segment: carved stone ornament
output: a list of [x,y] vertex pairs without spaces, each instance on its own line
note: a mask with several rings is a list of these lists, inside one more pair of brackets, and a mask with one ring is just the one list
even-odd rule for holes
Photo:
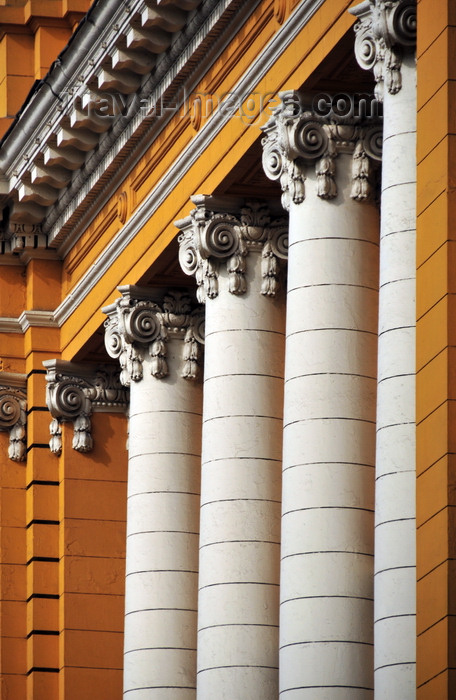
[[144,360],[148,358],[151,374],[158,379],[168,376],[167,353],[167,343],[170,337],[177,337],[183,340],[181,377],[191,380],[198,376],[201,351],[204,340],[204,317],[202,307],[193,305],[189,294],[179,291],[168,291],[158,303],[150,298],[152,291],[130,286],[118,288],[123,296],[113,304],[102,311],[109,316],[105,323],[105,343],[107,351],[110,356],[119,360],[121,368],[120,380],[123,385],[127,386],[142,379]]
[[202,303],[208,298],[215,298],[218,294],[218,274],[219,266],[222,261],[226,263],[229,276],[229,291],[233,294],[240,295],[245,293],[247,289],[245,276],[248,253],[254,250],[262,255],[262,283],[261,294],[274,297],[279,287],[280,260],[286,260],[288,253],[288,222],[284,217],[274,218],[265,203],[251,202],[238,206],[236,213],[228,210],[227,201],[202,195],[190,198],[197,206],[186,219],[174,223],[182,232],[179,237],[179,258],[182,269],[186,274],[196,276],[198,301]]
[[354,28],[356,33],[355,44],[355,55],[360,66],[366,70],[373,70],[376,83],[375,96],[379,101],[383,101],[385,88],[389,94],[395,94],[401,90],[401,68],[404,51],[415,49],[416,41],[416,0],[367,0],[348,10],[359,19]]
[[50,360],[43,363],[47,370],[46,378],[47,382],[46,393],[47,404],[53,418],[50,427],[50,449],[53,454],[60,455],[62,446],[61,429],[62,422],[73,422],[74,434],[72,445],[73,449],[82,453],[89,452],[93,446],[93,440],[91,434],[91,416],[94,411],[125,411],[128,404],[128,395],[120,382],[118,368],[107,365],[91,367],[58,360]]
[[8,456],[12,461],[20,462],[25,460],[26,450],[26,379],[25,375],[19,375],[11,373],[0,373],[0,431],[9,431],[9,441]]
[[263,169],[270,180],[279,180],[282,188],[282,205],[288,211],[292,202],[298,204],[304,201],[306,173],[308,167],[314,167],[316,175],[316,193],[318,197],[329,200],[337,197],[336,170],[337,156],[342,153],[352,154],[352,184],[351,197],[359,201],[371,198],[375,190],[375,172],[381,159],[382,126],[380,121],[371,119],[362,122],[360,118],[349,118],[322,117],[306,107],[303,97],[296,91],[288,91],[279,94],[281,102],[263,129],[265,135],[262,141],[263,149]]

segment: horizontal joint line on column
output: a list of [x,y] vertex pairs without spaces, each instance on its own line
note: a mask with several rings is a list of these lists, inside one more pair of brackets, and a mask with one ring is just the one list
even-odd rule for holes
[[401,518],[394,518],[389,520],[385,520],[376,524],[374,529],[376,529],[383,526],[384,525],[397,522],[415,522],[417,517],[413,516],[409,516],[411,517]]
[[378,384],[381,384],[385,382],[400,378],[412,377],[416,377],[415,372],[410,372],[408,373],[404,373],[392,375],[378,380]]
[[218,416],[214,416],[203,420],[203,424],[205,424],[217,420],[224,420],[234,418],[256,418],[282,421],[282,417],[278,416],[270,416],[257,414],[253,413],[254,414],[231,414]]
[[259,329],[251,328],[231,328],[229,329],[215,330],[205,334],[205,340],[213,335],[225,334],[227,333],[236,332],[249,333],[247,332],[258,333],[267,333],[281,336],[285,336],[283,331],[275,331],[277,330],[258,328]]
[[152,646],[150,647],[141,647],[124,651],[124,656],[141,651],[163,650],[184,651],[196,651],[196,647],[187,647],[165,646]]
[[378,293],[378,286],[373,287],[366,285],[344,283],[328,282],[328,283],[303,284],[296,287],[292,287],[287,290],[287,294],[296,291],[303,289],[309,289],[325,287],[339,287],[359,289],[363,289],[371,291]]
[[319,421],[325,421],[340,420],[354,422],[365,423],[375,425],[375,421],[359,418],[355,418],[343,416],[320,416],[316,417],[301,419],[284,423],[284,428],[293,425],[304,423]]
[[283,461],[278,458],[263,457],[249,456],[229,456],[225,457],[222,457],[209,460],[206,460],[201,463],[204,465],[209,465],[216,462],[225,461],[250,460],[257,462],[261,461],[279,463],[279,464]]
[[199,547],[200,550],[211,546],[215,546],[223,544],[232,544],[236,543],[245,544],[249,543],[258,544],[269,544],[277,546],[280,546],[280,541],[274,541],[254,539],[238,539],[234,540],[226,540],[208,543],[204,544]]
[[368,602],[372,602],[374,601],[373,597],[359,596],[337,595],[311,595],[309,596],[296,596],[298,597],[283,600],[280,602],[280,606],[299,600],[320,599],[338,599],[359,600],[363,600]]
[[151,452],[142,452],[129,456],[129,460],[138,458],[139,457],[151,456],[166,455],[170,455],[200,458],[201,456],[200,454],[184,452],[180,451],[155,451]]
[[406,181],[398,183],[393,183],[382,189],[381,192],[382,195],[386,192],[395,188],[399,187],[408,186],[412,186],[416,187],[416,180],[412,180],[414,181]]
[[400,614],[390,615],[378,618],[374,618],[374,625],[380,622],[387,620],[394,620],[398,618],[414,618],[416,617],[416,613],[404,613]]
[[303,686],[293,687],[287,688],[279,692],[279,695],[292,691],[296,690],[315,689],[327,689],[336,688],[364,690],[373,691],[373,687],[357,686],[350,685],[346,684],[347,685],[321,685]]
[[159,410],[149,411],[146,410],[142,411],[140,410],[130,414],[130,420],[136,416],[153,415],[153,416],[165,414],[192,415],[198,416],[198,417],[202,415],[201,412],[172,409],[157,409]]
[[361,467],[365,467],[371,469],[375,469],[375,464],[369,464],[353,462],[333,461],[324,461],[320,462],[316,461],[306,462],[290,465],[283,468],[283,472],[295,468],[318,465],[335,465],[344,466]]
[[124,695],[128,693],[134,693],[138,691],[147,690],[159,690],[163,689],[182,690],[196,690],[196,686],[185,686],[181,685],[177,686],[173,685],[174,686],[168,685],[156,685],[152,686],[137,687],[133,689],[124,689]]
[[223,379],[227,377],[259,377],[266,378],[270,379],[283,380],[283,375],[275,375],[263,373],[254,372],[242,373],[233,373],[231,372],[218,375],[214,375],[209,377],[205,377],[204,382],[205,383],[215,379]]
[[373,241],[373,240],[355,237],[339,236],[314,236],[312,237],[307,237],[294,242],[289,245],[289,249],[294,246],[301,244],[304,244],[309,241],[331,241],[338,240],[354,242],[359,243],[359,242],[366,243],[373,245],[378,248],[378,241]]
[[221,665],[213,667],[209,667],[205,669],[198,669],[197,674],[220,669],[235,668],[251,668],[266,669],[277,670],[279,666],[274,666],[255,664],[233,664],[229,665]]
[[189,608],[179,608],[173,607],[169,608],[159,607],[153,608],[143,608],[136,610],[132,610],[125,612],[125,616],[136,614],[140,614],[144,612],[155,612],[159,611],[168,612],[184,612],[197,613],[197,609]]
[[179,534],[199,536],[199,532],[186,531],[174,530],[146,530],[144,531],[132,532],[126,535],[126,540],[137,535],[150,534]]
[[49,412],[49,410],[47,406],[33,406],[26,411],[26,414],[29,415],[33,414],[35,412]]
[[332,505],[326,505],[322,506],[313,506],[298,508],[282,512],[282,517],[293,513],[314,510],[337,510],[362,511],[370,513],[375,513],[374,508],[365,508],[354,506]]
[[291,338],[295,335],[302,335],[305,333],[319,333],[322,331],[342,331],[345,333],[364,333],[367,335],[373,335],[377,338],[377,331],[369,331],[365,329],[361,328],[345,328],[341,326],[325,326],[320,328],[305,328],[299,331],[293,331],[293,333],[287,333],[287,339]]
[[395,663],[387,664],[375,667],[374,668],[374,672],[385,668],[390,668],[398,666],[411,665],[416,665],[416,661],[415,660],[411,660],[409,661],[397,662]]
[[386,233],[382,233],[381,240],[392,235],[394,235],[404,233],[408,233],[415,234],[417,229],[413,228],[406,228],[404,229],[399,229]]
[[368,375],[360,374],[352,372],[310,372],[310,373],[295,375],[285,380],[285,385],[294,380],[308,377],[321,376],[330,376],[335,377],[339,376],[350,377],[354,377],[366,379],[376,381],[378,377]]
[[60,669],[58,668],[38,667],[33,667],[27,671],[26,675],[28,676],[32,674],[33,673],[37,673],[41,672],[46,673],[59,673]]
[[407,135],[411,135],[416,136],[416,129],[405,129],[407,130],[396,131],[396,130],[390,135],[383,139],[383,144],[389,140],[397,138],[398,136]]
[[406,325],[389,328],[383,330],[378,333],[379,338],[387,334],[395,331],[406,330],[414,330],[415,328],[415,324],[411,324],[413,325]]
[[33,593],[35,594],[31,594],[26,600],[26,603],[32,602],[35,599],[57,600],[61,597],[57,594],[47,594]]
[[383,430],[401,426],[416,426],[415,421],[402,421],[398,423],[389,424],[381,426],[376,429],[377,434],[381,431]]
[[316,554],[326,554],[324,555],[332,554],[353,555],[360,556],[364,556],[373,558],[375,554],[371,553],[354,551],[346,550],[313,550],[315,551],[303,552],[299,552],[282,556],[281,559],[282,561],[286,559],[298,556],[304,556]]
[[416,280],[416,277],[414,276],[411,277],[409,276],[405,277],[402,277],[395,279],[383,282],[379,284],[379,289],[380,291],[385,288],[390,286],[391,285],[404,282],[413,282],[413,284]]
[[208,625],[204,627],[198,628],[198,633],[208,629],[216,629],[222,627],[265,627],[275,629],[279,628],[279,624],[253,623],[224,623],[220,624]]
[[297,646],[303,646],[311,644],[313,645],[322,644],[349,644],[367,646],[372,647],[374,646],[373,642],[366,642],[354,640],[311,640],[307,641],[293,642],[279,646],[281,650],[287,648]]
[[158,573],[175,573],[182,574],[180,573],[191,574],[198,574],[197,570],[173,569],[165,569],[162,568],[158,569],[151,569],[134,571],[126,573],[126,578],[133,575],[143,574]]
[[390,567],[383,569],[376,570],[374,573],[374,579],[377,575],[389,572],[402,570],[407,569],[412,569],[412,570],[416,569],[416,565],[414,564],[412,565],[405,565],[393,567]]
[[201,508],[208,505],[216,504],[220,503],[241,502],[250,502],[269,503],[273,503],[280,504],[281,500],[274,499],[248,498],[228,498],[226,499],[218,499],[201,503]]
[[224,582],[218,582],[204,585],[199,587],[199,591],[205,590],[205,589],[217,586],[236,585],[252,585],[259,586],[257,585],[266,586],[271,586],[279,588],[280,584],[275,582],[250,581],[228,581]]
[[339,327],[334,327],[320,327],[316,328],[304,329],[288,333],[286,337],[287,339],[296,335],[301,335],[301,334],[318,332],[325,331],[341,331],[345,332],[358,333],[370,335],[377,337],[378,334],[377,331],[371,331],[364,329],[351,328]]

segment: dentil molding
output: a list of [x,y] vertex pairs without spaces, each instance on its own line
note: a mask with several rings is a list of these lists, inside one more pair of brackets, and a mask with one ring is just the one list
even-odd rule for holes
[[265,203],[259,202],[248,202],[244,204],[240,201],[229,198],[198,195],[190,198],[196,207],[188,217],[174,223],[182,232],[179,237],[179,258],[182,269],[186,274],[195,276],[197,284],[197,296],[200,303],[218,296],[218,276],[220,264],[225,261],[229,275],[229,290],[232,294],[241,295],[247,291],[246,274],[247,257],[250,252],[256,251],[262,255],[262,281],[261,294],[274,297],[279,286],[278,279],[281,260],[286,260],[288,252],[288,220],[282,216],[274,217]]

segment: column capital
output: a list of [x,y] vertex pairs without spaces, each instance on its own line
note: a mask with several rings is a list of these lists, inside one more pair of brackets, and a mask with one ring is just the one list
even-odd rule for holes
[[174,222],[182,232],[179,237],[179,260],[184,273],[196,276],[197,286],[197,297],[200,302],[217,297],[219,266],[222,261],[226,263],[229,276],[229,292],[240,296],[247,291],[246,272],[246,258],[250,252],[262,253],[262,278],[261,293],[266,296],[275,296],[278,288],[279,260],[287,259],[288,249],[288,222],[282,214],[274,216],[266,204],[258,201],[245,202],[241,200],[200,195],[190,197],[196,207],[186,219]]
[[155,299],[151,298],[155,290],[131,286],[118,287],[122,295],[114,304],[102,310],[109,317],[105,322],[105,345],[109,355],[119,360],[121,366],[120,381],[126,386],[143,378],[143,364],[146,359],[150,362],[150,373],[158,379],[168,376],[168,366],[166,360],[168,340],[173,337],[181,338],[184,343],[183,350],[183,363],[181,376],[186,379],[195,379],[198,374],[198,363],[201,346],[204,342],[204,317],[202,307],[193,304],[189,293],[173,290],[163,293],[156,291]]
[[9,440],[8,457],[12,460],[18,462],[25,461],[26,447],[26,375],[3,372],[0,375],[0,431],[9,431]]
[[61,433],[61,422],[72,422],[74,428],[73,449],[82,453],[89,452],[93,446],[90,417],[94,411],[125,411],[128,405],[128,394],[120,383],[119,370],[115,367],[108,365],[93,366],[68,362],[54,359],[43,362],[47,372],[46,398],[48,408],[53,418],[50,427],[51,438],[49,443],[52,454],[60,455],[62,446]]
[[354,28],[356,33],[355,44],[355,55],[360,66],[366,70],[373,70],[376,83],[376,98],[383,102],[385,87],[389,94],[395,94],[399,92],[402,85],[401,68],[404,51],[414,50],[416,45],[416,0],[366,0],[348,11],[359,19]]
[[373,176],[376,165],[381,160],[382,127],[380,121],[371,119],[362,122],[360,118],[349,118],[323,117],[314,109],[307,108],[304,97],[297,91],[287,91],[279,94],[281,102],[267,123],[262,129],[265,135],[262,141],[263,149],[263,169],[270,180],[279,180],[282,188],[282,203],[285,209],[289,210],[291,202],[298,204],[305,200],[305,180],[308,167],[314,167],[317,179],[317,196],[323,199],[331,200],[337,196],[336,170],[336,159],[339,154],[347,153],[352,155],[352,183],[351,198],[361,201],[371,198],[374,189]]

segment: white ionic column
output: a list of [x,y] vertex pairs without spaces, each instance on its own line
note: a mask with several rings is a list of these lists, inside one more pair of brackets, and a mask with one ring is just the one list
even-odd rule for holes
[[287,220],[272,220],[265,205],[233,203],[202,196],[192,198],[197,207],[187,219],[176,224],[184,231],[180,238],[180,257],[183,270],[196,276],[200,301],[206,302],[199,595],[198,612],[198,700],[224,700],[244,699],[278,700],[278,634],[281,467],[284,339],[284,295],[276,292],[280,258],[285,257],[288,228]]
[[415,420],[415,292],[416,258],[416,73],[414,51],[416,36],[416,3],[412,0],[395,0],[385,10],[385,3],[364,3],[351,11],[362,20],[357,26],[355,49],[358,62],[366,69],[373,68],[377,83],[376,92],[384,107],[384,132],[382,166],[378,372],[376,483],[375,596],[375,700],[389,700],[393,697],[409,700],[415,699],[416,625]]
[[179,292],[168,292],[159,305],[151,300],[151,292],[132,287],[121,287],[122,298],[103,311],[108,314],[105,340],[108,353],[113,357],[118,357],[122,368],[121,381],[130,388],[128,487],[124,659],[124,697],[133,700],[194,700],[196,696],[196,645],[199,512],[201,441],[202,384],[195,380],[202,319],[201,306],[192,311],[189,297]]
[[297,92],[282,93],[282,103],[265,128],[263,161],[267,176],[281,181],[284,205],[290,212],[284,408],[280,644],[280,697],[284,700],[350,700],[373,697],[373,573],[375,425],[379,222],[374,197],[375,167],[380,154],[381,130],[375,122],[364,126],[337,125],[306,111]]

